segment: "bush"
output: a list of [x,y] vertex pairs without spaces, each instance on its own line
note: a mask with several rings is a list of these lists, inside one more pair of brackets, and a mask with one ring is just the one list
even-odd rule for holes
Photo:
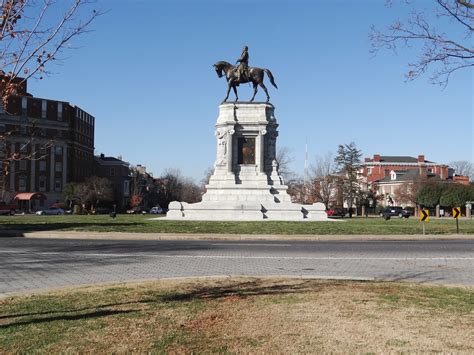
[[446,188],[444,184],[436,183],[429,183],[421,188],[417,195],[417,203],[421,206],[432,208],[440,204],[440,199],[445,189]]
[[460,207],[465,205],[467,201],[469,201],[471,196],[472,190],[471,186],[460,185],[456,184],[452,184],[443,190],[440,199],[440,205],[448,207]]

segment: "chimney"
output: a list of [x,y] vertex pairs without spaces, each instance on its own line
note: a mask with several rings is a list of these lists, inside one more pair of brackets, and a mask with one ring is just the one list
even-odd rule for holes
[[371,161],[369,157],[365,157],[364,160],[366,162],[370,162]]
[[117,158],[118,160],[122,160],[122,155],[118,155]]
[[424,163],[425,161],[425,156],[423,155],[418,155],[418,162],[420,163]]
[[100,154],[100,158],[102,161],[105,157],[103,153]]
[[381,158],[379,154],[375,154],[373,158],[373,161],[376,162],[380,162]]

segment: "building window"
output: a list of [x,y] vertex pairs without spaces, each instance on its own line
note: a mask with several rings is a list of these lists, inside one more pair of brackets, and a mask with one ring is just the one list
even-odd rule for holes
[[431,173],[429,174],[433,173],[433,169],[432,168],[429,168],[427,169],[428,173]]
[[0,158],[4,158],[6,154],[6,147],[5,143],[1,142],[0,143]]
[[62,172],[63,168],[62,166],[62,162],[55,162],[55,172]]
[[4,124],[0,124],[0,132],[5,132],[6,130],[6,125]]
[[22,144],[20,144],[20,151],[21,153],[25,153],[27,152],[27,148],[28,144],[26,143]]
[[40,135],[43,137],[46,137],[47,133],[47,129],[46,128],[42,128],[40,131]]
[[372,169],[373,168],[369,167],[367,169],[367,174],[368,176],[372,175]]
[[46,190],[46,177],[44,176],[40,176],[39,179],[39,191],[41,192],[45,192]]
[[395,180],[397,179],[397,175],[396,175],[395,171],[391,170],[393,171],[390,172],[391,180]]
[[62,190],[62,183],[60,179],[55,179],[55,185],[54,187],[55,191],[61,192]]
[[115,175],[115,169],[116,168],[112,167],[110,169],[110,176],[114,177]]
[[19,169],[22,171],[26,171],[27,167],[27,161],[25,160],[20,160],[19,165]]
[[58,102],[57,111],[57,117],[58,121],[62,121],[63,119],[63,104],[62,102]]
[[58,155],[62,155],[63,153],[63,147],[61,146],[55,146],[55,154]]
[[46,171],[46,161],[42,161],[44,160],[40,161],[39,162],[39,171],[43,171],[42,172]]
[[123,188],[124,188],[123,192],[123,196],[126,197],[130,196],[129,195],[130,185],[130,181],[126,180],[124,182]]
[[19,179],[19,191],[26,191],[26,177],[24,176],[20,176]]

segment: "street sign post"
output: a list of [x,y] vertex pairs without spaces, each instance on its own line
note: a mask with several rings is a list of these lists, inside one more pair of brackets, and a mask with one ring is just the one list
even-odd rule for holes
[[420,220],[423,224],[423,235],[425,235],[425,222],[429,222],[429,210],[425,209],[422,209],[420,212]]
[[457,234],[459,234],[459,219],[461,215],[461,208],[459,207],[454,207],[452,210],[452,215],[453,217],[456,221],[456,226]]

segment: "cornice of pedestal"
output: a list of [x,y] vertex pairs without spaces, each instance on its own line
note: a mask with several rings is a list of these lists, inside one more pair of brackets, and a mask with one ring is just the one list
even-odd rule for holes
[[257,102],[259,103],[241,102],[227,102],[229,103],[224,103],[219,106],[219,114],[217,119],[216,126],[237,124],[246,125],[272,125],[277,126],[278,124],[274,112],[274,107],[271,103]]

